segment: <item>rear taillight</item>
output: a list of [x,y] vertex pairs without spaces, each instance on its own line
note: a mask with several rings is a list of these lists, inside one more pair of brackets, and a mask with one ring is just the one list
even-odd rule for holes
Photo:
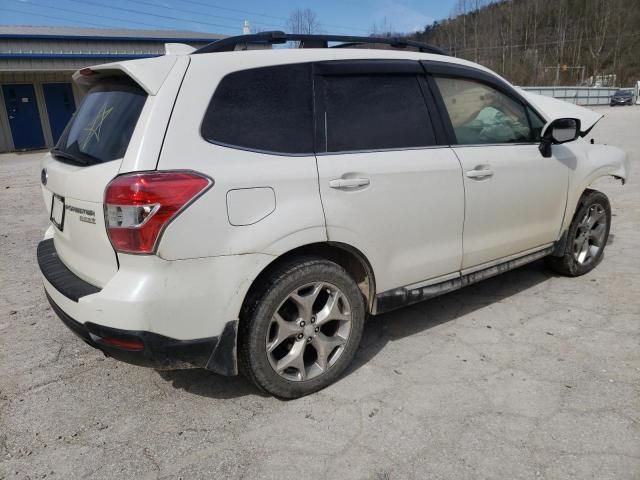
[[105,190],[105,221],[109,237],[114,248],[117,252],[144,254],[154,253],[157,242],[163,230],[173,218],[200,194],[213,184],[211,179],[195,172],[177,172],[153,172],[122,175],[111,181]]

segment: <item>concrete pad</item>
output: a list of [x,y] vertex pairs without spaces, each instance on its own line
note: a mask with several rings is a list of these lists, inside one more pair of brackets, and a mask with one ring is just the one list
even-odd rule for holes
[[632,155],[632,177],[625,187],[610,179],[595,184],[610,197],[614,214],[611,238],[603,262],[591,274],[573,279],[554,276],[538,262],[443,297],[370,320],[353,368],[335,384],[318,394],[286,403],[260,394],[244,378],[227,378],[196,370],[161,373],[108,360],[71,334],[47,307],[37,268],[35,249],[48,223],[39,188],[39,153],[0,155],[0,478],[225,478],[462,479],[466,478],[525,479],[635,479],[640,477],[640,134],[640,108],[601,108],[606,116],[592,132],[597,141],[621,146]]

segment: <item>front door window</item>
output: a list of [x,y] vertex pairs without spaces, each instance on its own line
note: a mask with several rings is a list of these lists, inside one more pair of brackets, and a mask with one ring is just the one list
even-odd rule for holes
[[523,143],[535,141],[536,134],[531,127],[525,106],[497,90],[485,84],[471,80],[445,77],[437,77],[436,81],[444,101],[459,145],[482,144]]

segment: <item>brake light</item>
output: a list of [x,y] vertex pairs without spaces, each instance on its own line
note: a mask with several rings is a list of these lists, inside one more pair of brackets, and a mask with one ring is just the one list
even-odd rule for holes
[[105,191],[105,221],[110,240],[115,250],[124,253],[150,254],[154,252],[160,236],[165,227],[193,200],[213,184],[211,179],[195,172],[168,171],[170,172],[153,172],[122,175],[111,181]]

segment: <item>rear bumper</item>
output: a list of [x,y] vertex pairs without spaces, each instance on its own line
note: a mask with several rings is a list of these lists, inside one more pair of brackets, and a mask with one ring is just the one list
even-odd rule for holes
[[65,313],[47,294],[47,298],[53,310],[70,330],[92,347],[100,350],[106,355],[131,364],[159,369],[204,368],[225,375],[237,375],[235,351],[237,322],[233,321],[227,323],[221,335],[217,337],[193,340],[178,340],[151,332],[124,330],[102,326],[88,322],[84,324],[78,322]]
[[39,243],[37,249],[37,258],[39,267],[44,277],[56,290],[69,299],[76,302],[82,297],[100,292],[101,289],[83,280],[70,271],[59,258],[54,244],[54,240],[50,238]]
[[225,375],[237,375],[236,344],[238,320],[220,321],[221,318],[234,318],[222,309],[220,294],[229,294],[219,288],[203,286],[202,277],[212,278],[212,265],[204,260],[192,262],[167,262],[156,257],[136,258],[136,266],[123,265],[110,282],[101,289],[83,280],[67,268],[58,256],[52,239],[46,239],[38,245],[38,260],[47,297],[53,309],[67,327],[91,346],[114,358],[133,364],[161,369],[173,369],[189,367],[200,367]]
[[110,357],[135,365],[166,370],[195,367],[208,369],[224,375],[237,375],[235,348],[237,321],[228,322],[220,337],[204,338],[196,340],[178,340],[151,332],[144,332],[106,327],[88,322],[84,324],[76,321],[68,315],[47,295],[51,307],[70,330],[87,343]]

